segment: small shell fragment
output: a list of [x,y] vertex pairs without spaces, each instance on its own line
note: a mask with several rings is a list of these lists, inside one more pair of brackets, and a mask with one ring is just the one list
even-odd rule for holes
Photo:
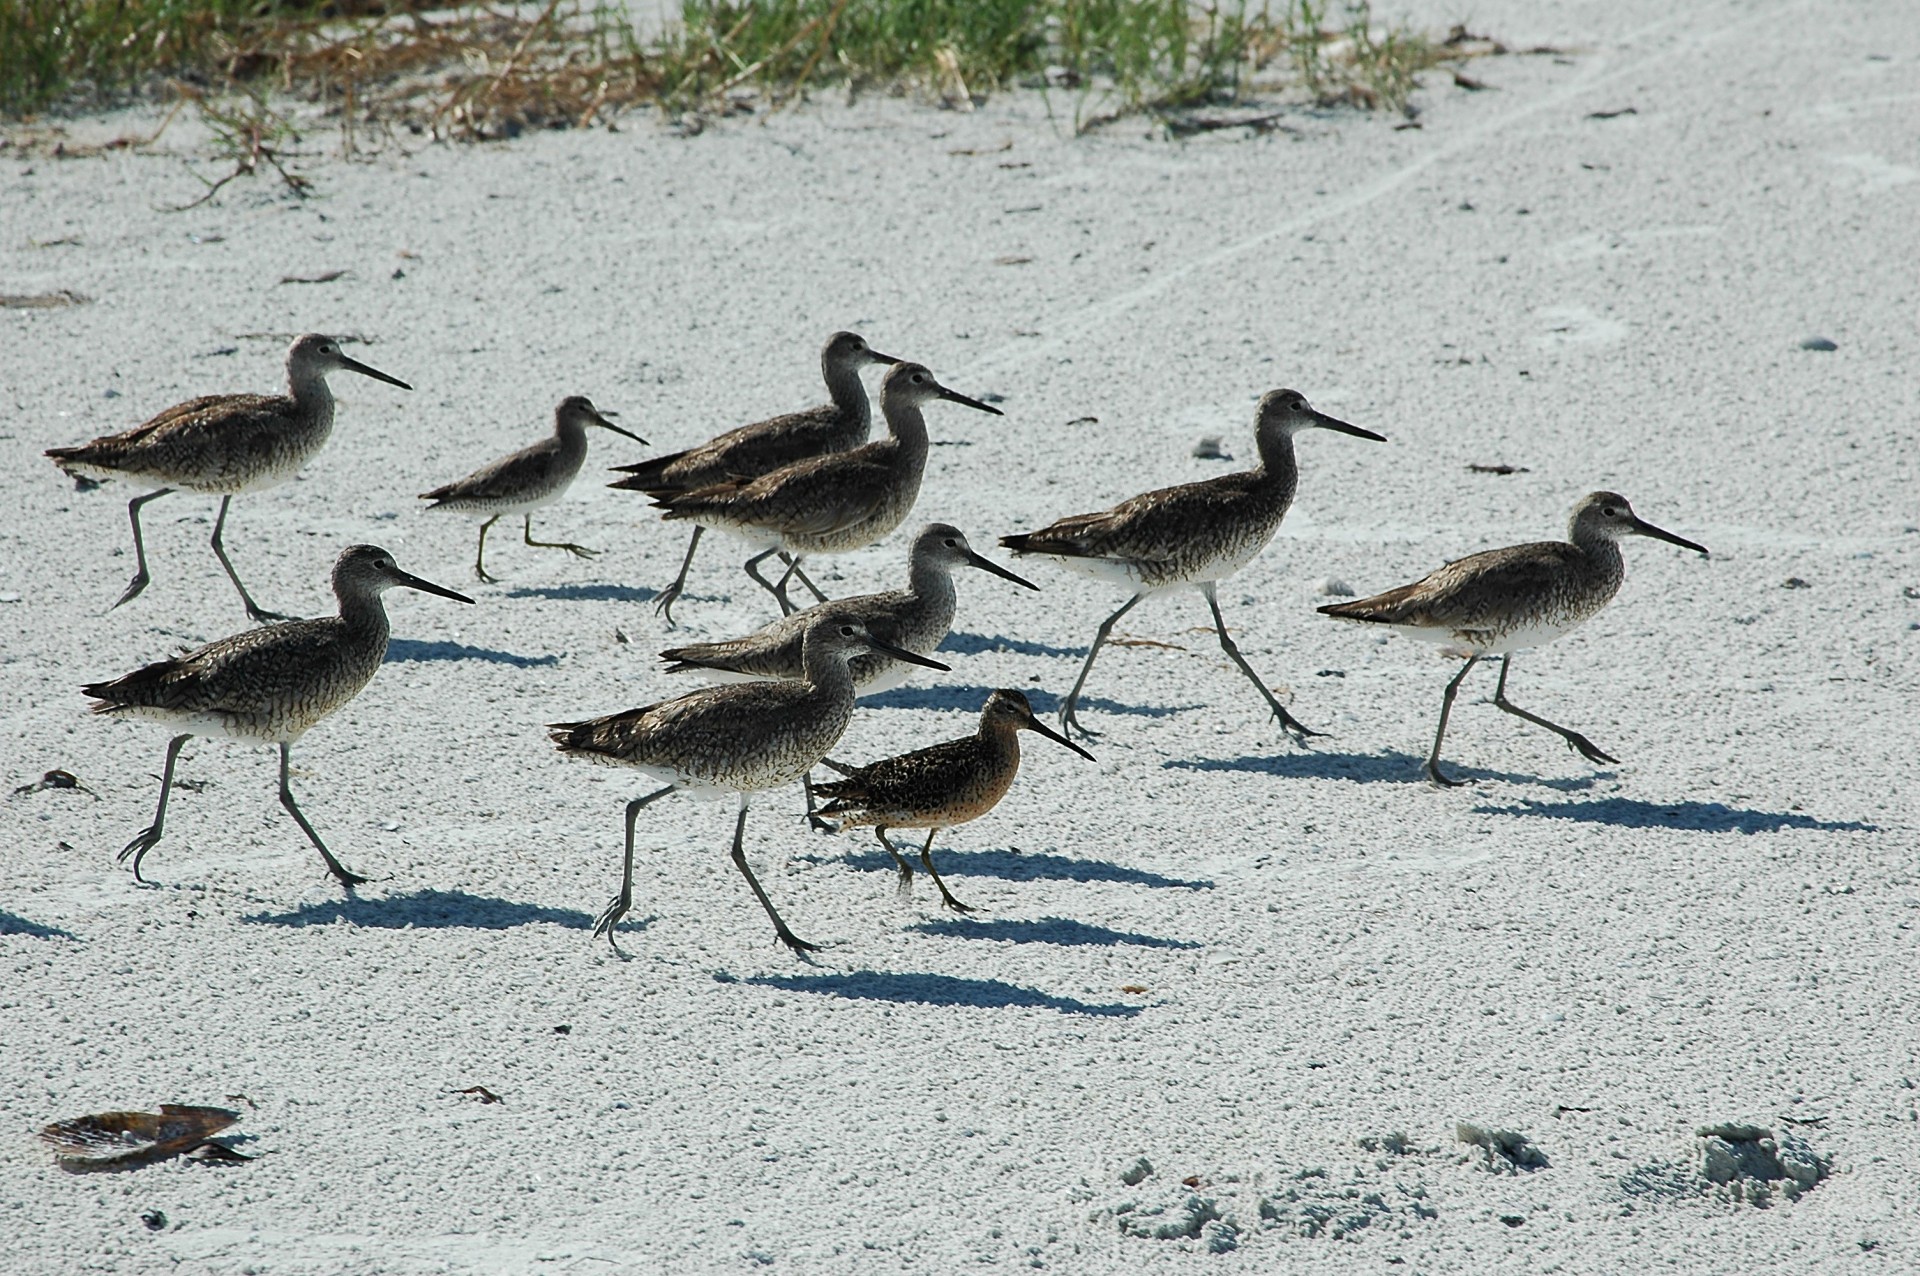
[[63,1164],[81,1167],[166,1157],[189,1151],[238,1121],[241,1114],[221,1108],[163,1104],[159,1113],[123,1111],[94,1114],[48,1124],[37,1135]]

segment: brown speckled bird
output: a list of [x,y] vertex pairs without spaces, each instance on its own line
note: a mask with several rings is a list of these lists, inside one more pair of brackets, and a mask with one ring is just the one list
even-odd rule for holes
[[[614,469],[630,476],[607,485],[616,489],[639,491],[658,498],[736,480],[753,478],[813,456],[849,451],[867,441],[871,423],[871,404],[860,379],[860,370],[871,364],[896,364],[899,360],[871,349],[859,334],[842,330],[831,335],[821,351],[821,370],[832,402],[732,429],[690,449]],[[696,524],[678,575],[654,603],[671,626],[671,606],[683,593],[688,572],[704,529]],[[803,574],[799,578],[820,600],[824,598]]]
[[1106,511],[1065,517],[1039,531],[1002,537],[1002,545],[1018,553],[1053,557],[1068,569],[1128,586],[1133,596],[1100,625],[1076,683],[1060,707],[1062,728],[1093,736],[1077,719],[1075,706],[1098,653],[1116,622],[1146,597],[1163,590],[1192,585],[1208,600],[1222,649],[1254,685],[1285,729],[1302,739],[1316,734],[1292,717],[1243,658],[1227,631],[1216,597],[1216,583],[1249,563],[1271,539],[1292,504],[1298,480],[1293,435],[1304,429],[1324,428],[1376,441],[1385,437],[1318,412],[1297,391],[1282,389],[1264,395],[1257,410],[1256,439],[1262,463],[1255,469],[1139,494]]
[[931,846],[936,833],[975,819],[993,809],[1013,784],[1020,762],[1018,732],[1031,729],[1091,760],[1093,755],[1040,722],[1022,692],[1001,688],[990,695],[975,734],[848,770],[844,779],[815,786],[817,794],[830,799],[821,814],[842,817],[843,826],[873,825],[878,839],[898,865],[902,892],[908,889],[914,871],[886,835],[893,828],[928,829],[920,860],[949,908],[961,912],[973,911],[954,897],[932,864]]
[[139,517],[142,506],[177,489],[223,495],[210,544],[244,603],[249,618],[259,621],[288,619],[256,605],[224,552],[223,530],[232,496],[285,482],[326,443],[332,429],[334,401],[325,380],[329,371],[351,371],[409,390],[408,384],[346,356],[335,338],[309,333],[294,339],[286,355],[288,395],[231,394],[200,397],[169,408],[138,427],[76,446],[48,449],[46,455],[66,472],[95,480],[118,479],[149,490],[128,504],[138,564],[134,578],[113,606],[118,607],[140,594],[150,582]]
[[279,745],[279,798],[339,881],[350,886],[367,880],[342,866],[301,813],[289,788],[290,747],[311,727],[349,701],[370,681],[384,660],[390,628],[380,595],[393,586],[402,586],[467,603],[474,600],[400,570],[385,549],[359,544],[343,551],[332,570],[332,586],[339,603],[338,616],[273,624],[215,641],[176,658],[156,662],[118,679],[84,686],[84,693],[97,699],[93,713],[165,724],[179,729],[166,751],[160,798],[153,823],[125,846],[119,858],[131,857],[134,876],[139,881],[141,859],[161,838],[177,758],[186,741],[197,735]]
[[1389,626],[1413,638],[1444,643],[1469,657],[1445,689],[1438,727],[1426,765],[1428,775],[1437,785],[1459,785],[1439,770],[1439,755],[1453,701],[1463,678],[1484,655],[1501,655],[1502,666],[1494,702],[1501,710],[1555,732],[1591,762],[1617,762],[1580,734],[1512,705],[1505,697],[1512,652],[1545,644],[1585,622],[1605,607],[1623,583],[1625,567],[1618,540],[1627,535],[1654,537],[1707,556],[1706,548],[1640,520],[1624,497],[1604,490],[1584,497],[1572,511],[1567,540],[1528,543],[1476,553],[1443,566],[1421,580],[1365,599],[1319,607],[1318,611],[1337,618]]

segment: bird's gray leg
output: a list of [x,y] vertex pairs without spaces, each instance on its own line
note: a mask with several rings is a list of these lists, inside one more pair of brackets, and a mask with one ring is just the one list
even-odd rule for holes
[[817,811],[811,768],[801,777],[806,804],[806,818],[811,828],[818,831],[836,832],[839,827],[833,822],[822,817]]
[[787,927],[749,866],[743,850],[743,832],[749,806],[749,795],[742,791],[731,855],[732,861],[743,875],[774,925],[778,939],[795,952],[804,953],[818,951],[818,946],[801,940]]
[[1326,734],[1308,729],[1290,714],[1278,701],[1242,656],[1229,634],[1217,601],[1215,585],[1209,582],[1201,586],[1213,616],[1222,649],[1255,686],[1279,720],[1284,731],[1291,733],[1298,743],[1304,744],[1308,738]]
[[124,604],[140,594],[150,582],[144,550],[142,531],[140,523],[140,510],[143,505],[170,493],[173,489],[161,488],[132,499],[129,504],[129,514],[136,551],[137,570],[130,584],[109,610]]
[[301,812],[294,800],[289,784],[290,756],[290,744],[283,742],[280,746],[279,800],[320,853],[329,871],[344,886],[350,887],[370,880],[346,869],[333,855]]
[[1443,694],[1442,708],[1434,740],[1426,766],[1429,777],[1436,784],[1451,787],[1457,787],[1466,782],[1450,779],[1441,772],[1438,765],[1441,747],[1453,702],[1461,682],[1481,657],[1477,655],[1471,655],[1461,670],[1447,685]]
[[781,607],[783,615],[791,614],[793,610],[782,589],[766,579],[758,569],[760,563],[779,552],[777,547],[761,552],[748,559],[744,565],[745,572],[757,583],[773,595]]
[[930,829],[921,853],[922,864],[939,889],[944,903],[948,908],[961,913],[970,913],[975,910],[961,902],[951,894],[943,880],[934,868],[931,858],[931,845],[938,830]]
[[615,950],[619,951],[614,936],[615,925],[631,908],[632,892],[635,821],[640,810],[651,803],[675,791],[675,786],[670,785],[643,797],[630,801],[625,809],[625,843],[623,877],[621,891],[596,921],[593,939],[605,935]]
[[779,555],[787,565],[787,571],[780,579],[779,583],[783,594],[790,579],[798,579],[813,595],[817,602],[827,602],[828,598],[803,571],[800,565],[804,556],[791,556],[783,551]]
[[171,738],[165,757],[161,791],[153,823],[129,842],[119,854],[118,859],[123,862],[131,855],[133,876],[137,882],[146,882],[139,870],[144,855],[162,838],[165,814],[175,771],[176,760],[184,744],[192,738],[191,734],[182,734]]
[[484,521],[480,528],[475,569],[476,577],[484,583],[496,583],[497,579],[487,573],[484,568],[484,553],[485,541],[489,530],[501,516],[497,514]]
[[1098,733],[1086,729],[1078,721],[1075,707],[1098,652],[1107,640],[1114,624],[1142,600],[1145,595],[1135,595],[1112,614],[1100,625],[1076,682],[1060,709],[1059,716],[1063,731],[1076,731],[1085,738],[1097,738]]
[[909,893],[913,874],[912,867],[886,836],[887,826],[876,826],[875,831],[877,838],[896,862],[899,874],[898,891],[903,897]]
[[224,526],[232,498],[230,494],[223,497],[211,540],[211,547],[242,599],[249,617],[257,622],[285,621],[293,617],[259,608],[238,576],[224,550],[223,537]]
[[660,594],[655,603],[656,612],[663,615],[669,628],[673,625],[671,610],[672,604],[681,597],[694,555],[704,530],[702,526],[696,525],[694,529],[678,574],[670,585]]
[[1617,764],[1618,760],[1602,751],[1582,734],[1557,725],[1512,704],[1506,699],[1505,689],[1511,658],[1510,653],[1503,658],[1501,672],[1494,700],[1495,705],[1503,711],[1550,730],[1561,736],[1571,748],[1578,750],[1585,758],[1596,763]]
[[529,547],[563,549],[580,558],[591,558],[597,556],[600,551],[572,543],[564,542],[538,542],[531,537],[531,513],[523,513],[523,540]]

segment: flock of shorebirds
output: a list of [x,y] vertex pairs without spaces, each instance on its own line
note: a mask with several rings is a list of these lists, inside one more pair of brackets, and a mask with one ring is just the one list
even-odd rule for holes
[[[919,859],[948,907],[967,912],[932,866],[933,836],[992,810],[1016,777],[1021,730],[1032,730],[1091,758],[1069,735],[1091,736],[1075,711],[1095,658],[1118,620],[1150,594],[1190,585],[1206,597],[1222,648],[1293,737],[1315,737],[1276,698],[1229,637],[1215,594],[1217,583],[1252,560],[1273,536],[1296,494],[1295,434],[1317,428],[1382,442],[1383,436],[1317,411],[1295,390],[1275,390],[1261,399],[1254,424],[1260,460],[1254,469],[1143,493],[1101,512],[1068,516],[1038,531],[1001,537],[1002,546],[1120,584],[1129,598],[1101,623],[1053,731],[1015,689],[992,692],[975,734],[857,768],[829,759],[850,721],[856,697],[900,685],[916,668],[948,669],[930,655],[948,635],[956,609],[953,569],[968,565],[1032,590],[1037,586],[977,553],[957,527],[931,523],[913,539],[906,589],[829,601],[802,569],[804,559],[870,547],[901,525],[914,507],[930,445],[922,411],[940,400],[998,416],[998,409],[943,386],[926,367],[876,352],[858,334],[836,332],[821,351],[830,404],[741,427],[687,450],[621,467],[613,487],[645,493],[667,518],[694,524],[680,572],[656,602],[670,625],[704,528],[733,533],[755,549],[744,570],[777,600],[783,618],[745,637],[666,649],[671,669],[723,683],[651,705],[548,729],[561,753],[638,770],[665,786],[626,804],[622,887],[594,928],[610,940],[632,901],[635,822],[642,808],[674,791],[739,795],[731,855],[785,945],[814,950],[787,926],[744,858],[743,835],[751,794],[803,779],[810,819],[870,826],[898,865],[903,892],[914,874],[888,831],[926,829]],[[290,749],[304,732],[355,696],[382,665],[390,633],[381,594],[398,585],[469,604],[473,599],[404,571],[383,548],[349,546],[331,572],[338,616],[295,621],[259,607],[226,555],[222,536],[233,496],[286,481],[328,440],[335,410],[326,377],[340,370],[411,388],[345,354],[336,339],[307,333],[288,348],[286,395],[217,395],[184,402],[127,431],[46,453],[66,472],[88,480],[118,479],[144,490],[128,504],[138,569],[114,607],[136,598],[151,582],[139,520],[144,505],[176,490],[221,496],[211,546],[253,620],[267,623],[84,689],[97,713],[159,722],[171,729],[155,818],[121,852],[139,879],[141,860],[161,839],[179,752],[194,735],[278,745],[279,799],[343,885],[366,881],[341,864],[299,809],[289,786]],[[1583,735],[1511,704],[1505,694],[1512,653],[1561,636],[1605,607],[1624,579],[1621,538],[1648,535],[1705,555],[1705,548],[1641,520],[1619,494],[1596,491],[1575,505],[1566,540],[1519,544],[1454,560],[1417,582],[1319,611],[1449,645],[1467,659],[1446,687],[1425,771],[1436,784],[1458,784],[1440,770],[1440,750],[1457,688],[1481,658],[1501,657],[1496,707],[1556,733],[1591,761],[1615,762]],[[590,425],[643,441],[578,395],[558,405],[553,435],[426,494],[433,508],[483,516],[473,571],[486,582],[486,534],[501,516],[521,515],[525,545],[594,554],[578,544],[534,540],[531,513],[563,495],[584,464]],[[878,396],[887,436],[869,442],[871,411],[860,371],[888,364]],[[819,601],[799,611],[787,595],[796,581]],[[842,778],[815,786],[810,772],[823,762]],[[782,569],[774,580],[760,570],[772,558]]]

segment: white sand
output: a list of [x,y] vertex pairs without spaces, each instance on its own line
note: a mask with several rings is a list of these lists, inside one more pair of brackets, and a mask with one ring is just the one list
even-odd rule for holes
[[[6,887],[0,899],[0,1219],[9,1270],[280,1272],[1121,1270],[1531,1272],[1920,1270],[1914,756],[1920,571],[1916,414],[1920,27],[1900,4],[1476,4],[1475,29],[1571,52],[1476,63],[1482,94],[1429,77],[1421,131],[1346,113],[1298,116],[1298,133],[1154,141],[1139,120],[1073,141],[1025,94],[965,116],[894,102],[821,106],[677,140],[652,122],[351,163],[310,161],[321,195],[302,204],[257,179],[186,215],[154,211],[195,192],[176,155],[0,158],[0,292],[77,291],[91,305],[0,313],[2,771],[9,787],[65,766],[96,790],[0,798]],[[648,811],[626,962],[587,935],[617,883],[620,807],[645,781],[559,758],[539,725],[673,695],[655,650],[760,624],[771,608],[710,537],[670,638],[647,603],[676,568],[685,537],[593,479],[646,450],[598,436],[586,479],[535,530],[609,550],[592,565],[497,534],[479,607],[397,596],[389,667],[295,750],[304,808],[346,863],[378,878],[347,900],[274,800],[272,750],[195,742],[142,890],[112,856],[151,816],[164,733],[87,717],[77,686],[241,627],[241,608],[205,545],[215,502],[175,495],[147,508],[155,584],[134,604],[102,614],[132,573],[122,486],[79,495],[39,456],[203,392],[274,387],[284,332],[362,333],[352,353],[417,385],[413,395],[342,375],[336,437],[298,482],[236,502],[228,548],[263,604],[317,613],[339,548],[372,539],[422,575],[468,589],[474,524],[421,513],[414,495],[539,435],[562,395],[585,392],[664,449],[817,398],[816,345],[844,325],[1005,407],[1004,420],[941,407],[918,518],[952,519],[976,542],[1226,467],[1188,455],[1203,433],[1249,461],[1251,404],[1278,384],[1392,440],[1304,437],[1300,496],[1280,539],[1221,593],[1248,656],[1328,740],[1291,747],[1218,652],[1194,594],[1144,604],[1121,629],[1166,646],[1109,648],[1088,689],[1098,766],[1036,739],[1002,807],[940,843],[954,890],[984,914],[941,917],[924,880],[904,906],[872,841],[807,834],[790,791],[762,798],[749,849],[794,929],[833,946],[812,966],[784,953],[725,857],[731,809],[675,798]],[[1419,774],[1449,661],[1313,614],[1324,577],[1380,590],[1475,549],[1557,534],[1578,495],[1605,485],[1715,557],[1635,540],[1620,598],[1584,630],[1515,664],[1515,701],[1585,731],[1624,762],[1597,768],[1489,705],[1494,671],[1476,671],[1456,710],[1447,757],[1472,787],[1441,793]],[[1025,686],[1050,710],[1117,594],[1035,562],[1038,596],[968,575],[948,676],[921,679],[860,712],[838,755],[861,760],[967,731],[989,687]],[[238,1104],[252,1165],[65,1175],[28,1136],[49,1119],[164,1102]],[[1734,1120],[1795,1134],[1833,1169],[1799,1202],[1763,1209],[1698,1192],[1699,1125]],[[845,593],[897,581],[907,531],[820,574]],[[1527,1134],[1547,1165],[1494,1174],[1457,1122]],[[1197,1240],[1130,1236],[1121,1222],[1166,1206],[1149,1224],[1226,1214]]]

